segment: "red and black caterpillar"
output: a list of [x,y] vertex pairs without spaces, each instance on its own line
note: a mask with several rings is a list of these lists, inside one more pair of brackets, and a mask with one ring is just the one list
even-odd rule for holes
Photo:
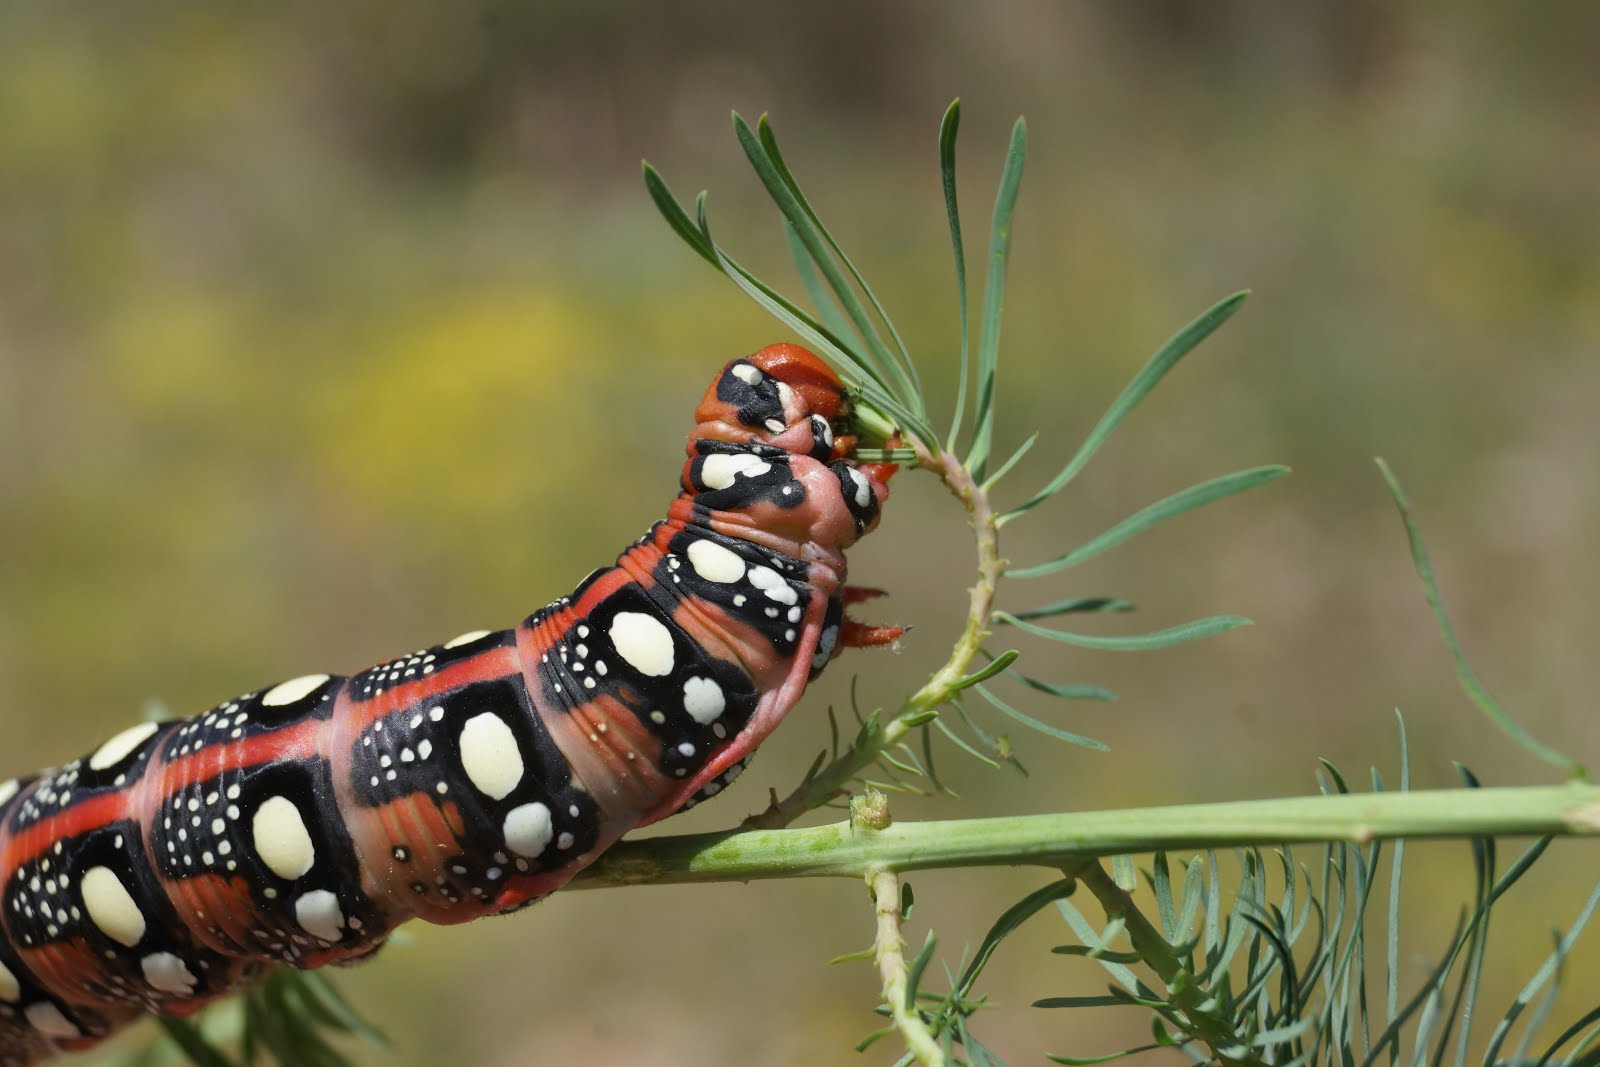
[[346,677],[312,674],[239,696],[191,719],[136,725],[57,771],[0,784],[0,1067],[23,1067],[62,1049],[87,1048],[142,1011],[184,1015],[282,963],[306,969],[374,953],[394,927],[411,918],[450,924],[517,909],[558,888],[626,832],[675,813],[721,791],[840,647],[885,643],[900,632],[846,621],[845,550],[876,525],[893,465],[849,462],[844,386],[818,358],[797,346],[775,345],[728,364],[703,396],[669,517],[575,589],[510,630],[473,632]]

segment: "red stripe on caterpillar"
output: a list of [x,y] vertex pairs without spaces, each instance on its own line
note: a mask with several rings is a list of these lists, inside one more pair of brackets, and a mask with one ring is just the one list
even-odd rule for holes
[[835,437],[846,408],[846,390],[828,367],[799,346],[775,345],[725,366],[700,401],[677,496],[665,520],[574,590],[510,630],[474,632],[346,677],[312,674],[239,696],[188,720],[134,726],[58,770],[0,784],[0,1067],[24,1067],[59,1050],[88,1047],[143,1010],[183,1015],[278,966],[313,967],[370,956],[401,921],[459,922],[520,908],[561,886],[626,832],[689,807],[726,787],[839,648],[892,641],[898,629],[858,627],[846,620],[845,549],[876,526],[893,466],[849,462],[851,439]]

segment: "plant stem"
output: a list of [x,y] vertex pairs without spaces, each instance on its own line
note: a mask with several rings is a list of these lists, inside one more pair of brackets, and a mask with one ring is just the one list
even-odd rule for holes
[[1553,786],[1464,789],[1286,798],[1194,805],[930,822],[898,822],[870,833],[845,822],[801,829],[747,830],[624,841],[608,850],[570,884],[571,888],[805,877],[865,877],[871,872],[999,865],[1035,865],[1057,867],[1087,857],[1156,851],[1332,841],[1367,843],[1378,839],[1510,836],[1600,836],[1600,786],[1575,782]]
[[1189,967],[1175,949],[1139,909],[1131,897],[1096,862],[1067,870],[1090,890],[1100,903],[1108,920],[1121,920],[1134,949],[1165,985],[1171,1007],[1182,1013],[1189,1025],[1189,1031],[1209,1047],[1216,1062],[1239,1067],[1261,1067],[1265,1061],[1257,1055],[1224,1054],[1222,1050],[1247,1047],[1249,1035],[1237,1033],[1226,1016],[1204,1005],[1214,997],[1206,986],[1186,980]]
[[771,830],[787,826],[801,815],[843,794],[859,774],[926,720],[925,714],[942,706],[958,691],[958,683],[969,673],[989,631],[996,589],[1006,563],[999,555],[996,518],[987,494],[957,457],[946,451],[929,452],[918,442],[913,442],[919,457],[918,468],[930,470],[963,505],[974,537],[979,575],[970,592],[966,623],[946,663],[888,719],[875,719],[868,735],[815,773],[783,799],[744,821],[745,828]]
[[900,880],[893,871],[880,869],[870,873],[866,879],[873,894],[876,920],[874,953],[880,976],[883,994],[895,1026],[909,1051],[926,1067],[945,1067],[946,1059],[935,1038],[911,1004],[908,986],[908,969],[903,953],[905,947],[900,928]]

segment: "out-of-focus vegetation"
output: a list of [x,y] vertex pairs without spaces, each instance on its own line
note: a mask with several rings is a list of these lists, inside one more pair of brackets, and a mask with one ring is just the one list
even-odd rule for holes
[[[639,188],[637,158],[647,155],[681,186],[713,185],[720,238],[766,270],[783,270],[784,244],[726,129],[728,109],[773,110],[799,175],[871,276],[934,382],[952,381],[955,323],[933,142],[949,96],[965,97],[968,189],[990,187],[1011,116],[1029,115],[1033,152],[1013,246],[1000,454],[1042,426],[1040,480],[1163,336],[1223,292],[1254,286],[1252,305],[1150,401],[1048,520],[1020,524],[1007,553],[1027,562],[1058,552],[1164,492],[1250,462],[1289,462],[1296,478],[1154,532],[1039,594],[1112,592],[1136,599],[1150,627],[1226,609],[1255,617],[1256,629],[1146,657],[1028,648],[1029,657],[1122,694],[1067,725],[1111,742],[1109,756],[1030,744],[1028,781],[961,767],[962,802],[896,800],[899,816],[1099,807],[1301,791],[1317,754],[1354,766],[1393,754],[1391,706],[1407,712],[1419,785],[1449,783],[1452,756],[1495,782],[1543,776],[1464,709],[1370,455],[1388,455],[1411,488],[1458,626],[1480,672],[1532,731],[1580,755],[1593,752],[1600,432],[1600,132],[1594,124],[1600,13],[1585,5],[1382,8],[1377,5],[936,3],[821,6],[400,3],[316,7],[8,5],[0,22],[0,776],[83,752],[155,700],[184,715],[243,689],[309,670],[346,670],[472,627],[508,624],[569,586],[640,531],[670,499],[691,404],[721,361],[775,339],[772,323],[669,236]],[[521,917],[454,930],[422,929],[344,985],[397,1039],[385,1062],[835,1062],[872,1025],[873,975],[822,961],[866,942],[871,919],[857,886],[799,884],[560,895]],[[677,821],[685,828],[727,825],[800,776],[854,670],[868,699],[894,701],[941,657],[959,619],[967,547],[934,488],[906,479],[880,532],[851,558],[856,579],[894,591],[878,612],[918,626],[901,655],[855,655],[835,665],[728,798]],[[1113,1046],[1021,1005],[1065,982],[1060,962],[1018,938],[991,971],[1003,1008],[986,1032],[1001,1052]],[[951,945],[981,929],[1036,876],[972,872],[926,878],[918,909]],[[1576,898],[1551,872],[1529,897],[1528,961]],[[1446,935],[1458,901],[1444,895],[1411,928]],[[1440,883],[1454,890],[1467,853],[1439,849]]]

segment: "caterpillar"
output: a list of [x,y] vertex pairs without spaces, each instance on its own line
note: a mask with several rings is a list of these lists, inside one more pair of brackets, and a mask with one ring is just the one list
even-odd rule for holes
[[844,550],[876,527],[895,465],[852,462],[847,390],[822,360],[799,346],[778,344],[728,363],[703,394],[669,514],[606,566],[511,630],[476,631],[347,676],[308,674],[230,699],[190,719],[135,725],[57,770],[0,782],[0,1067],[24,1067],[59,1051],[90,1047],[144,1011],[182,1016],[279,966],[310,968],[372,956],[396,926],[413,918],[446,925],[520,909],[560,887],[626,832],[691,807],[725,788],[840,649],[889,643],[903,631],[845,619],[846,604],[876,592],[846,587]]

